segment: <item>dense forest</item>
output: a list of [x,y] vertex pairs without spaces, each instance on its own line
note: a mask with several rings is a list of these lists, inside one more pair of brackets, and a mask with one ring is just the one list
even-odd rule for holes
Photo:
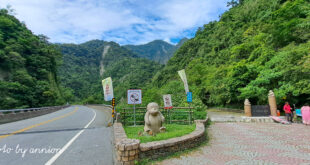
[[42,35],[36,36],[22,23],[10,14],[11,10],[0,9],[0,92],[0,109],[35,107],[37,107],[64,104],[65,102],[59,85],[57,73],[57,67],[60,63],[59,58],[61,55],[54,46],[47,41],[47,37]]
[[[267,97],[269,89],[274,91],[279,105],[283,104],[285,100],[300,105],[310,101],[310,0],[245,0],[238,3],[235,0],[228,4],[233,6],[228,11],[221,15],[220,20],[211,22],[198,29],[196,33],[195,37],[186,42],[181,47],[168,62],[164,69],[153,78],[152,85],[145,91],[150,97],[145,100],[161,100],[158,94],[171,93],[176,97],[175,102],[180,105],[185,104],[185,96],[181,102],[178,96],[184,94],[180,80],[177,74],[177,71],[185,68],[189,82],[190,90],[194,92],[194,98],[201,100],[205,105],[216,106],[243,106],[244,99],[248,98],[254,104],[267,104]],[[200,101],[193,103],[201,105]]]
[[162,65],[153,61],[144,58],[140,58],[134,53],[126,48],[119,45],[113,42],[107,42],[99,40],[94,40],[81,44],[59,44],[57,45],[63,54],[63,64],[59,69],[59,73],[61,82],[66,88],[67,95],[72,97],[67,97],[69,102],[79,102],[92,104],[95,103],[104,103],[103,96],[103,91],[101,83],[101,80],[108,77],[112,77],[115,97],[118,100],[126,100],[126,90],[132,88],[140,88],[144,87],[146,83],[150,82],[151,78],[163,67]]
[[146,44],[140,45],[125,45],[126,48],[132,51],[139,57],[144,58],[155,61],[162,64],[166,64],[167,62],[173,55],[178,48],[181,47],[184,42],[188,40],[187,38],[183,38],[177,45],[173,45],[161,40],[155,40]]

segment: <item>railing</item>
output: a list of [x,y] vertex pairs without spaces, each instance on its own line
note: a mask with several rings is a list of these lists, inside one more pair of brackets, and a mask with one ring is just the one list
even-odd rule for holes
[[[193,107],[175,107],[172,109],[165,109],[162,107],[160,107],[160,111],[163,115],[165,118],[165,123],[168,124],[177,123],[188,124],[192,124],[194,121],[194,112],[192,111]],[[139,125],[143,125],[144,123],[144,116],[146,112],[146,107],[137,107],[135,111],[135,116],[136,120],[134,121],[134,117],[133,108],[123,108],[120,113],[121,119],[123,125],[132,125],[135,123],[134,122],[138,124]]]
[[13,113],[17,112],[32,111],[42,110],[55,109],[65,107],[67,106],[49,106],[51,107],[47,107],[33,108],[19,109],[2,110],[0,110],[0,114],[6,112],[13,112]]

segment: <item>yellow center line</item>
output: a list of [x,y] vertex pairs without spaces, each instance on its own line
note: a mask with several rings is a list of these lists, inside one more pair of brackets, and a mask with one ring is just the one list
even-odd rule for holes
[[52,119],[36,124],[32,125],[22,129],[16,131],[5,135],[1,135],[0,138],[1,139],[17,134],[28,130],[32,128],[33,128],[49,123],[54,121],[57,120],[67,117],[75,113],[76,111],[77,113],[78,107],[76,107],[75,110],[66,114]]

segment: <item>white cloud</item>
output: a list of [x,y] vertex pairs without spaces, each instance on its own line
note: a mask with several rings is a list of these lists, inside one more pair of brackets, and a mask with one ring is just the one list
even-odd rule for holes
[[35,34],[43,34],[49,37],[51,42],[72,43],[79,43],[94,39],[102,39],[108,41],[114,41],[123,44],[139,44],[149,42],[155,39],[161,39],[171,42],[172,38],[190,37],[196,28],[213,20],[216,20],[221,13],[226,9],[226,0],[157,0],[155,1],[147,0],[58,0],[1,0],[0,7],[5,7],[8,3],[16,10],[17,18],[25,22],[28,28],[32,30]]

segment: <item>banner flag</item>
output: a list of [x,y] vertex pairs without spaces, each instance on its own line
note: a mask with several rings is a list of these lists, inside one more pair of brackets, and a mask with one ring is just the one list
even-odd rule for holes
[[182,80],[184,84],[185,92],[185,93],[189,92],[189,90],[186,76],[185,71],[183,68],[182,70],[178,71],[178,73]]
[[109,77],[107,78],[103,80],[102,79],[102,83],[104,94],[104,100],[106,101],[110,101],[114,98],[113,89],[112,81],[111,77]]

